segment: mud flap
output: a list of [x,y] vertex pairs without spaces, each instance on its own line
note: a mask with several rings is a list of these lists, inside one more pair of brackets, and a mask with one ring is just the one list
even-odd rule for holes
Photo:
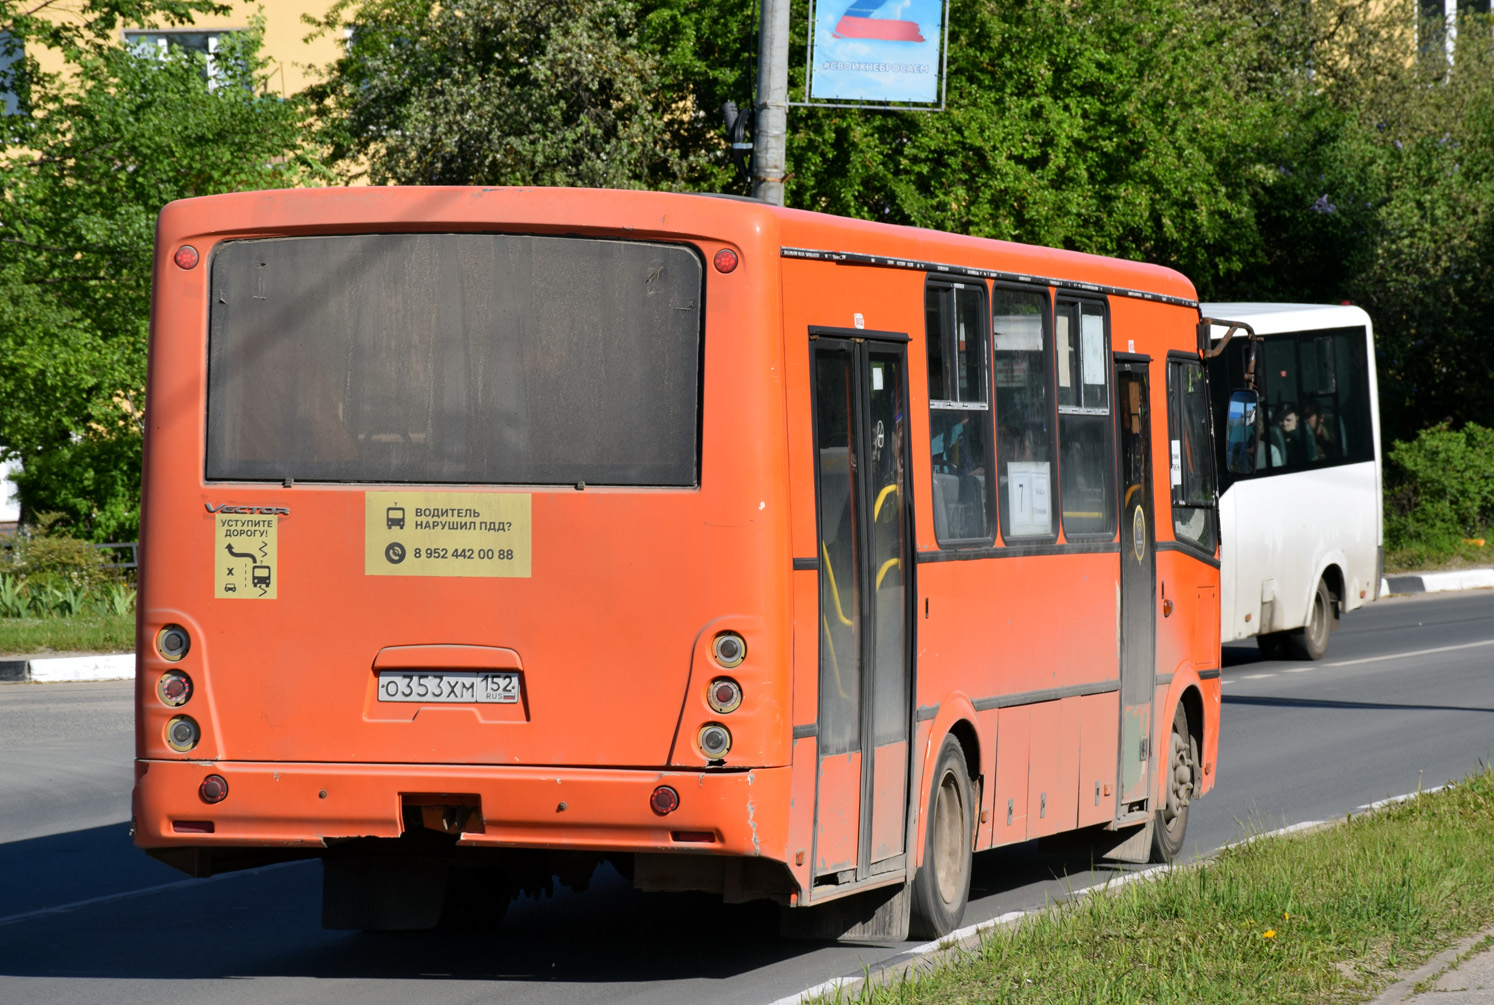
[[780,933],[783,937],[815,940],[877,943],[906,941],[909,935],[911,899],[911,882],[847,896],[825,904],[798,908],[782,908],[780,914]]
[[1115,831],[1101,831],[1102,836],[1095,848],[1096,856],[1115,861],[1134,863],[1146,863],[1150,861],[1155,820],[1154,814],[1140,827]]

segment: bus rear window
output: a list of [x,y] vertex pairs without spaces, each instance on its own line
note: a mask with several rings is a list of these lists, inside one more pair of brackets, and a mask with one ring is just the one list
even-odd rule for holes
[[218,247],[211,261],[206,474],[209,479],[367,482],[688,486],[697,485],[703,271],[699,255],[684,245],[495,234],[375,234],[237,241]]

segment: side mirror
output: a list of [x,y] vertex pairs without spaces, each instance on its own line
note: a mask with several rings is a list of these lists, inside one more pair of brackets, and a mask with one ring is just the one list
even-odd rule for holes
[[1232,474],[1249,475],[1254,473],[1258,439],[1257,415],[1259,407],[1259,396],[1254,390],[1237,390],[1231,393],[1226,420],[1225,437],[1226,448],[1225,453],[1227,470]]

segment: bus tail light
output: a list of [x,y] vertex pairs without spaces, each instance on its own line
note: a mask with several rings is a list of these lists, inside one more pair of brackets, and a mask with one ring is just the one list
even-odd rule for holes
[[709,687],[707,697],[708,703],[713,710],[719,714],[726,714],[736,710],[742,703],[742,691],[740,685],[734,680],[727,678],[719,678],[712,681]]
[[193,689],[192,681],[187,675],[178,671],[168,671],[159,678],[157,689],[158,696],[162,703],[171,707],[177,707],[183,705],[190,699]]
[[677,809],[680,801],[678,794],[673,788],[661,785],[654,790],[649,801],[651,809],[659,816],[665,816]]
[[228,784],[222,776],[214,774],[206,777],[202,782],[199,788],[199,796],[205,803],[215,804],[224,800],[228,793]]
[[190,637],[184,628],[174,624],[170,624],[163,627],[158,633],[156,639],[156,646],[161,656],[168,661],[176,662],[181,660],[190,649]]
[[731,746],[731,734],[725,727],[716,723],[709,723],[700,730],[697,740],[702,753],[710,760],[719,760],[725,757]]
[[713,259],[713,263],[718,272],[725,274],[730,274],[736,269],[739,263],[739,257],[733,250],[724,248],[716,253]]
[[176,265],[184,271],[193,269],[199,263],[199,254],[195,247],[188,245],[182,245],[176,252],[173,258]]
[[188,716],[183,715],[174,717],[166,725],[166,739],[169,746],[179,752],[187,752],[195,748],[200,739],[200,729],[195,720]]
[[745,658],[746,652],[745,642],[741,636],[734,632],[724,632],[716,637],[713,644],[713,655],[716,661],[724,668],[732,668],[741,664]]

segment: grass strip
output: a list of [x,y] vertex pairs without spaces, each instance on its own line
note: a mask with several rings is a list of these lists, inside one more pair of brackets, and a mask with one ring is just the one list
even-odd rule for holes
[[1437,953],[1494,921],[1494,772],[1485,767],[1453,786],[1307,833],[1259,839],[1224,850],[1201,863],[1065,903],[985,935],[980,945],[945,958],[922,972],[874,981],[820,1000],[864,1003],[1174,1003],[1178,1005],[1364,1002]]
[[135,617],[133,613],[123,616],[101,616],[66,618],[0,618],[0,655],[31,656],[55,652],[74,652],[103,653],[133,651],[135,643]]

